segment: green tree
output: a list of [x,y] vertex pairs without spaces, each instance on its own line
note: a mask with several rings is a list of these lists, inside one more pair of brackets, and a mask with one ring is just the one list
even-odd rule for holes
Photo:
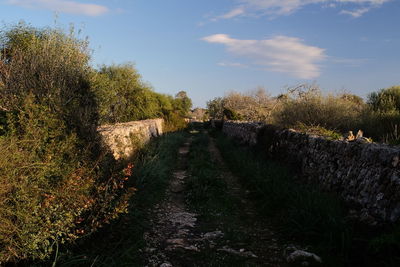
[[166,99],[160,102],[161,97],[153,91],[151,87],[143,82],[140,75],[133,64],[125,64],[121,65],[102,66],[98,72],[94,74],[93,83],[96,90],[96,94],[99,103],[100,119],[101,123],[108,123],[125,122],[159,117],[163,115],[161,105],[166,103]]
[[183,117],[187,117],[189,113],[192,106],[192,102],[190,98],[188,97],[186,92],[185,91],[181,91],[177,93],[174,100],[174,109]]
[[223,102],[223,98],[219,97],[215,98],[214,99],[207,102],[207,110],[210,117],[210,118],[218,120],[222,120],[224,116],[224,112],[223,114],[224,109]]

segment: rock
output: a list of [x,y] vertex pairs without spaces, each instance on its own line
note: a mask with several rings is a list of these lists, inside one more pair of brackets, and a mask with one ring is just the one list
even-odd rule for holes
[[399,156],[395,156],[394,158],[393,156],[392,163],[393,167],[397,167],[398,164],[400,159],[399,160]]
[[169,239],[165,241],[169,244],[171,244],[176,245],[183,246],[185,242],[184,239]]
[[222,248],[217,250],[220,251],[235,255],[248,258],[258,258],[255,254],[250,251],[246,251],[243,249],[242,249],[239,251],[236,250],[225,246]]
[[293,264],[298,264],[302,266],[318,265],[322,265],[322,261],[320,257],[315,254],[302,250],[295,250],[286,258],[287,262]]
[[224,236],[224,234],[220,231],[215,231],[213,232],[209,232],[203,235],[203,238],[209,240],[220,238]]

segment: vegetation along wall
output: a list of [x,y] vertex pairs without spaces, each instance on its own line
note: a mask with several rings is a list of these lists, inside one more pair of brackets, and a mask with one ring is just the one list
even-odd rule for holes
[[362,139],[351,141],[333,140],[297,132],[293,130],[278,128],[276,126],[259,123],[224,121],[222,130],[225,134],[245,144],[262,147],[274,156],[296,164],[299,168],[302,176],[306,177],[311,182],[317,182],[326,190],[336,192],[349,204],[354,214],[362,221],[372,225],[399,221],[400,215],[400,167],[399,163],[400,147],[366,142]]

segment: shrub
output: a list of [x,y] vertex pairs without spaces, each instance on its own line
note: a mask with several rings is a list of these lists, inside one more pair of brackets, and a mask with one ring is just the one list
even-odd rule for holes
[[87,42],[76,39],[72,33],[68,35],[57,29],[35,29],[24,24],[20,24],[0,32],[0,106],[3,135],[0,139],[0,150],[2,154],[0,161],[0,264],[9,261],[17,261],[25,259],[42,259],[49,256],[58,244],[72,240],[97,228],[125,210],[126,206],[126,199],[133,191],[124,189],[124,175],[118,172],[112,159],[105,151],[101,151],[96,130],[98,123],[97,106],[91,86],[90,75],[92,71],[88,64],[89,57]]
[[64,120],[68,129],[75,132],[83,139],[92,140],[96,136],[97,116],[97,107],[91,90],[88,75],[90,68],[88,64],[89,58],[88,43],[77,39],[70,35],[64,34],[61,30],[47,29],[35,29],[24,24],[21,24],[1,32],[0,41],[1,58],[0,63],[1,93],[0,106],[3,110],[14,111],[19,111],[25,100],[29,96],[35,97],[34,102],[39,102],[48,107],[52,113],[59,114],[60,119]]
[[188,123],[179,113],[175,112],[170,112],[164,116],[164,127],[163,125],[164,132],[173,132],[185,129],[187,127]]
[[274,114],[275,120],[278,124],[284,127],[290,127],[295,128],[300,124],[308,126],[319,126],[327,129],[345,132],[359,127],[361,122],[361,115],[365,109],[365,104],[357,97],[349,94],[324,96],[317,86],[302,85],[289,90],[287,94],[280,97],[280,103],[279,107]]
[[394,86],[389,88],[380,90],[379,92],[375,92],[370,94],[367,101],[369,108],[365,113],[363,117],[363,125],[367,134],[380,141],[398,144],[400,140],[400,86]]

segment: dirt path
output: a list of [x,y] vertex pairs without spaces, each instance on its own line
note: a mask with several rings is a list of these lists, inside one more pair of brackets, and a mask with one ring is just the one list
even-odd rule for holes
[[187,176],[187,156],[191,141],[189,138],[179,150],[177,169],[174,173],[166,192],[165,198],[163,202],[155,206],[150,215],[150,230],[143,235],[146,242],[145,257],[147,260],[147,266],[184,266],[183,260],[189,256],[185,254],[195,252],[198,250],[193,241],[194,237],[192,231],[197,221],[196,214],[188,212],[183,192],[184,188],[184,181]]
[[[237,257],[245,259],[245,264],[239,266],[284,266],[282,251],[277,242],[276,236],[264,222],[257,219],[254,206],[247,200],[246,192],[241,187],[237,179],[227,168],[221,156],[212,139],[210,140],[209,149],[212,158],[221,168],[221,179],[225,180],[231,195],[236,198],[240,198],[237,217],[232,225],[225,221],[221,222],[217,221],[207,226],[207,232],[202,232],[199,225],[203,222],[197,220],[200,216],[190,211],[185,199],[185,180],[188,176],[188,155],[191,143],[193,137],[188,139],[180,149],[177,161],[178,166],[174,173],[166,192],[165,199],[151,210],[149,216],[150,220],[149,231],[144,234],[146,245],[143,256],[146,260],[146,266],[160,266],[164,267],[175,266],[208,266],[207,257],[226,257]],[[235,228],[235,233],[246,236],[241,242],[226,240],[223,233],[220,229],[230,228]]]

